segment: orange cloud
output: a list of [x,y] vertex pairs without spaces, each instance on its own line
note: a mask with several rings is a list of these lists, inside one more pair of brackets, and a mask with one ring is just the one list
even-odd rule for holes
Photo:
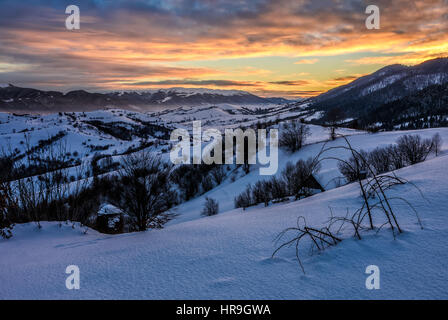
[[303,59],[301,60],[300,60],[296,62],[293,63],[295,64],[314,64],[318,62],[320,60],[318,59]]
[[[103,10],[99,7],[84,10],[81,3],[81,30],[69,31],[64,29],[65,12],[50,0],[48,7],[37,7],[32,10],[15,10],[16,15],[8,15],[11,9],[0,6],[0,82],[13,82],[38,86],[83,87],[110,89],[127,87],[175,83],[190,79],[197,81],[186,85],[206,85],[210,87],[242,88],[257,92],[312,95],[353,80],[348,77],[334,78],[334,72],[359,75],[374,65],[381,66],[394,63],[416,64],[425,60],[446,55],[448,51],[448,7],[444,0],[380,1],[381,30],[366,30],[364,8],[358,2],[326,1],[324,6],[315,1],[300,1],[278,0],[274,1],[240,0],[238,5],[229,5],[228,1],[203,1],[199,7],[192,8],[188,1],[166,1],[160,6],[141,3],[137,6],[131,1],[108,7]],[[240,62],[229,67],[203,67],[200,62],[260,58],[264,59],[267,66],[249,67]],[[293,66],[288,70],[277,70],[270,57],[283,57],[297,60],[294,65],[312,65],[313,71],[302,72]],[[332,58],[335,70],[325,70],[318,65]],[[306,80],[294,80],[306,74]],[[351,54],[357,58],[346,58]],[[189,67],[182,66],[187,61]]]

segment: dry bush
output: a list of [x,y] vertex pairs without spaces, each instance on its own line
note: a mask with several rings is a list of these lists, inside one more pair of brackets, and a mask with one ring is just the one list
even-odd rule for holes
[[273,258],[282,248],[294,245],[296,253],[296,258],[304,274],[306,272],[301,261],[300,246],[307,239],[311,242],[311,246],[310,250],[313,252],[314,250],[321,251],[325,250],[327,247],[336,245],[343,240],[330,230],[330,227],[326,227],[319,229],[308,226],[304,217],[300,216],[297,220],[297,225],[294,227],[288,228],[282,231],[276,238],[276,243],[278,243],[289,234],[293,233],[292,238],[280,244],[273,253],[272,256]]
[[254,203],[252,196],[252,187],[249,183],[245,190],[234,199],[235,207],[236,208],[243,208],[244,211],[246,208],[251,206],[255,204]]
[[264,203],[266,207],[272,198],[271,191],[272,186],[270,181],[268,180],[260,180],[255,183],[252,189],[252,198],[255,203]]
[[202,211],[202,215],[207,216],[212,216],[218,214],[219,210],[219,205],[217,201],[211,198],[207,197],[206,196],[204,207]]
[[352,182],[357,181],[366,177],[367,173],[367,164],[361,160],[361,157],[367,158],[367,152],[362,150],[357,153],[352,153],[351,157],[347,161],[338,161],[338,167],[341,174],[345,177],[348,182]]
[[[362,239],[361,233],[365,230],[372,230],[376,229],[378,233],[385,226],[389,227],[394,238],[403,231],[399,223],[397,213],[392,204],[397,201],[403,202],[409,208],[413,211],[419,224],[423,228],[421,220],[415,207],[406,199],[402,197],[390,196],[387,192],[395,186],[399,185],[410,184],[425,198],[420,189],[410,182],[393,174],[384,174],[380,175],[376,173],[376,169],[370,165],[365,153],[355,150],[351,145],[347,138],[343,137],[346,143],[346,146],[330,147],[326,148],[325,144],[316,159],[318,163],[327,159],[335,159],[343,163],[354,172],[360,189],[362,202],[358,209],[351,213],[348,210],[344,216],[334,216],[331,211],[331,217],[327,223],[323,228],[309,227],[303,217],[299,217],[298,222],[296,227],[288,228],[281,232],[277,238],[277,243],[284,238],[288,234],[293,233],[293,237],[280,244],[274,252],[273,256],[281,249],[294,244],[296,248],[296,257],[304,273],[305,271],[301,261],[301,256],[299,250],[304,238],[309,238],[311,245],[311,251],[321,251],[330,246],[335,245],[343,239],[340,236],[341,230],[346,226],[350,227],[355,238]],[[350,151],[352,155],[353,160],[349,161],[332,157],[326,157],[325,153],[334,149],[341,149]],[[366,174],[367,178],[363,179],[360,174],[361,168],[367,170]]]
[[0,181],[0,237],[7,239],[12,237],[13,224],[10,218],[11,212],[13,210],[17,207],[16,201],[11,191],[10,184],[5,182]]
[[275,176],[273,176],[270,181],[271,192],[272,200],[281,199],[285,198],[288,194],[287,190],[287,186],[284,180]]
[[442,139],[439,133],[436,133],[432,138],[432,142],[433,150],[435,154],[435,156],[438,156],[441,147],[443,142],[442,143]]
[[288,123],[284,123],[281,132],[279,141],[279,145],[284,147],[288,149],[289,151],[294,152],[300,150],[304,144],[307,138],[310,134],[310,130],[308,126],[297,121],[292,121]]
[[214,181],[215,181],[216,185],[220,185],[222,183],[226,176],[226,173],[223,166],[221,165],[217,165],[217,166],[210,170],[210,174]]
[[165,212],[171,208],[175,201],[176,193],[171,190],[171,186],[169,182],[170,166],[159,158],[147,152],[142,151],[128,156],[123,161],[123,169],[119,172],[120,177],[119,181],[114,187],[111,198],[111,203],[126,213],[131,217],[131,227],[137,231],[144,231],[151,227],[159,228],[170,219]]
[[303,197],[311,196],[311,191],[309,187],[309,183],[312,176],[318,173],[320,169],[320,164],[312,158],[310,158],[306,160],[299,159],[295,164],[288,162],[285,168],[282,172],[282,177],[286,184],[289,195],[295,196],[296,199]]
[[369,164],[373,167],[376,174],[380,174],[383,173],[388,172],[394,169],[393,161],[391,157],[390,158],[391,152],[386,148],[378,147],[368,153],[367,157],[366,157]]
[[423,139],[418,135],[404,135],[397,140],[398,151],[399,151],[406,161],[408,165],[413,165],[418,163],[424,161],[431,151],[432,151],[433,145],[432,141],[429,139]]

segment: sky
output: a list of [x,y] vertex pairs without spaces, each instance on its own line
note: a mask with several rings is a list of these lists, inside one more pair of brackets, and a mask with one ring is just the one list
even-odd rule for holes
[[[280,96],[290,98],[314,96],[391,64],[415,65],[429,59],[448,56],[448,0],[411,1],[407,0],[202,0],[20,0],[0,0],[0,82],[39,89],[65,91],[82,89],[92,91],[137,90],[178,87],[244,90],[265,97]],[[366,7],[372,3],[380,8],[380,30],[370,30],[365,27]],[[67,30],[65,8],[73,4],[80,8],[80,30]]]

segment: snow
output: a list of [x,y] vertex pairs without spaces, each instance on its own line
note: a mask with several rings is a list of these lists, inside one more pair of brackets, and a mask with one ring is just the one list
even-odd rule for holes
[[[352,185],[337,188],[335,180],[339,175],[336,160],[325,160],[317,178],[328,191],[303,200],[274,204],[266,208],[262,204],[245,210],[234,209],[233,199],[249,184],[267,178],[260,175],[256,164],[247,175],[232,167],[223,183],[205,194],[184,203],[172,210],[179,215],[161,230],[117,235],[105,235],[90,229],[84,234],[85,228],[64,224],[60,227],[54,222],[43,222],[41,230],[33,223],[15,225],[12,239],[0,241],[0,299],[276,299],[363,299],[448,298],[447,280],[448,242],[445,238],[448,230],[448,216],[445,209],[448,204],[448,184],[446,180],[448,153],[448,128],[410,131],[382,132],[373,134],[347,129],[338,129],[338,133],[347,135],[354,148],[368,150],[393,143],[403,134],[418,134],[427,139],[439,132],[445,144],[440,156],[396,172],[422,189],[429,203],[410,186],[395,187],[393,192],[410,200],[420,213],[425,229],[421,230],[411,212],[401,204],[396,203],[401,226],[407,231],[394,240],[389,230],[366,234],[361,241],[354,240],[350,234],[344,234],[345,239],[341,244],[318,255],[302,258],[307,274],[302,274],[294,257],[294,248],[284,250],[274,259],[269,258],[275,248],[274,237],[285,228],[294,226],[299,215],[306,216],[308,224],[320,226],[329,219],[329,206],[338,215],[356,209],[360,203],[358,186]],[[147,122],[162,125],[169,129],[184,128],[192,130],[192,120],[201,120],[204,128],[234,128],[271,120],[310,116],[302,107],[292,111],[285,107],[268,107],[267,114],[256,114],[254,108],[227,105],[195,108],[188,107],[154,113],[142,113],[115,109],[57,115],[22,116],[0,113],[0,145],[19,149],[20,154],[25,152],[25,135],[29,134],[31,147],[63,130],[68,152],[78,151],[80,159],[86,164],[94,154],[87,145],[110,146],[103,154],[115,155],[112,160],[119,161],[121,153],[141,142],[136,136],[130,141],[120,140],[85,123],[94,120],[130,128]],[[295,153],[279,150],[279,175],[288,162],[315,156],[326,142],[328,147],[344,145],[341,138],[327,143],[329,129],[309,124],[311,134],[304,148]],[[381,290],[371,292],[365,288],[365,268],[373,263],[381,269]],[[81,269],[81,291],[65,289],[65,268],[73,263]],[[200,216],[206,196],[219,201],[219,214],[212,217]],[[326,156],[348,158],[348,151],[333,148]],[[118,212],[117,208],[106,204],[99,213]],[[157,154],[168,145],[149,149]],[[77,166],[68,170],[75,175]]]
[[184,94],[188,96],[199,94],[217,94],[226,96],[241,95],[246,95],[250,94],[244,91],[236,90],[222,90],[218,89],[196,88],[191,88],[173,87],[175,88],[161,89],[151,90],[151,92],[157,92],[157,91],[169,93],[167,92],[173,92],[177,93]]
[[[254,165],[249,174],[241,177],[233,182],[228,179],[222,184],[203,195],[187,202],[174,209],[177,213],[182,213],[178,218],[168,223],[175,224],[200,218],[200,208],[202,208],[205,201],[205,197],[209,197],[219,201],[220,211],[227,211],[234,208],[234,198],[245,190],[246,186],[255,182],[269,177],[259,175],[258,165]],[[369,152],[377,147],[382,147],[395,143],[398,138],[405,134],[419,134],[423,139],[430,138],[436,133],[440,133],[443,141],[448,144],[448,128],[439,128],[437,129],[432,129],[405,131],[383,132],[373,134],[362,133],[352,130],[340,129],[339,133],[349,135],[348,139],[353,147],[358,150],[362,149]],[[345,145],[345,142],[340,138],[330,142],[326,141],[328,137],[328,131],[324,128],[319,126],[309,125],[311,134],[307,141],[307,145],[300,150],[292,154],[282,149],[279,150],[279,162],[277,174],[279,177],[288,162],[296,162],[301,159],[305,160],[318,154],[325,143],[327,148]],[[338,185],[338,181],[341,176],[337,164],[337,160],[330,159],[322,161],[322,168],[317,177],[322,186],[327,190],[333,189]],[[331,157],[344,159],[348,159],[351,155],[348,150],[334,149],[326,153],[326,157]],[[237,172],[229,175],[235,175],[238,177],[242,172]]]
[[[15,225],[13,238],[0,241],[0,299],[447,299],[448,225],[448,184],[446,180],[448,153],[448,128],[417,131],[425,138],[439,131],[445,142],[442,154],[423,163],[398,170],[397,174],[411,181],[423,191],[425,199],[410,185],[393,187],[392,195],[405,196],[418,210],[424,226],[422,231],[414,215],[401,203],[394,203],[400,223],[405,232],[394,240],[389,229],[378,232],[366,233],[361,241],[353,239],[347,232],[342,243],[318,255],[303,257],[306,276],[300,270],[294,258],[295,248],[284,249],[274,260],[270,258],[275,248],[274,237],[285,228],[294,226],[298,216],[305,216],[309,225],[321,226],[329,217],[329,206],[337,214],[343,215],[347,208],[352,211],[360,205],[359,191],[356,183],[333,189],[299,201],[277,204],[265,208],[261,205],[244,210],[229,207],[238,186],[244,187],[244,183],[260,178],[252,173],[240,179],[238,185],[227,182],[208,195],[213,197],[220,195],[220,213],[212,217],[200,217],[192,214],[202,209],[201,197],[177,208],[181,216],[161,230],[117,235],[105,235],[89,229],[86,235],[83,228],[45,222],[40,230],[32,223]],[[356,148],[369,149],[395,141],[404,132],[386,132],[377,134],[360,134],[351,136],[350,140]],[[377,265],[381,271],[381,290],[367,290],[365,286],[365,268],[370,265]],[[81,290],[69,290],[65,289],[66,267],[73,264],[80,267]],[[297,153],[279,157],[292,160],[312,155],[320,147],[319,143],[309,145]],[[324,163],[323,176],[329,179],[335,170],[334,163]]]
[[98,216],[105,215],[112,215],[121,214],[122,212],[120,209],[110,204],[105,204],[101,206],[99,211],[98,212]]
[[[181,94],[187,97],[189,96],[201,94],[208,94],[228,96],[241,95],[248,95],[249,93],[244,91],[236,90],[225,90],[217,89],[195,88],[171,87],[173,88],[157,88],[148,90],[140,91],[135,91],[136,93],[141,94],[152,94],[160,92],[169,93],[174,93]],[[133,91],[128,92],[124,91],[116,92],[120,96],[126,94],[133,93]]]
[[306,121],[309,121],[322,118],[324,114],[324,112],[322,111],[317,111],[319,112],[315,112],[305,118]]

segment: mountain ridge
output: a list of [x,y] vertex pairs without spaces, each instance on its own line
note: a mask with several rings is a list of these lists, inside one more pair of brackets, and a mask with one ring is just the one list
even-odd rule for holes
[[0,86],[0,111],[11,112],[26,112],[31,113],[69,111],[91,111],[103,108],[122,108],[131,110],[152,111],[159,109],[169,109],[187,106],[195,106],[200,107],[226,104],[233,105],[270,105],[286,103],[292,101],[282,98],[264,98],[245,91],[233,90],[219,90],[200,88],[182,88],[178,87],[165,89],[157,89],[141,91],[116,91],[105,93],[98,93],[81,90],[75,90],[64,93],[56,91],[47,91],[30,88],[23,88],[11,84]]
[[444,86],[448,84],[448,58],[436,58],[438,59],[429,60],[414,66],[406,66],[397,64],[384,67],[371,74],[359,78],[348,84],[335,88],[312,99],[309,108],[317,112],[322,112],[323,116],[314,122],[320,123],[331,122],[330,115],[335,113],[330,110],[339,109],[343,115],[341,118],[346,118],[354,119],[365,118],[373,113],[382,106],[405,98],[429,87],[439,85]]

